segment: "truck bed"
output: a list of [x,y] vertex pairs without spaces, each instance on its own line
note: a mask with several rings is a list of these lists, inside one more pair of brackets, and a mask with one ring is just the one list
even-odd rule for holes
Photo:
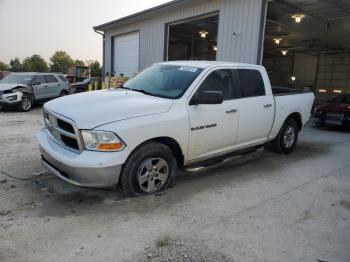
[[311,110],[313,103],[314,99],[314,95],[312,92],[306,91],[287,88],[272,88],[275,102],[275,117],[273,126],[270,134],[270,138],[274,138],[278,133],[287,117],[292,114],[297,113],[301,119],[302,125],[305,125],[309,118],[311,114]]
[[272,86],[272,92],[274,96],[278,96],[289,95],[295,94],[308,93],[312,91],[305,91],[300,89],[288,88],[286,87]]

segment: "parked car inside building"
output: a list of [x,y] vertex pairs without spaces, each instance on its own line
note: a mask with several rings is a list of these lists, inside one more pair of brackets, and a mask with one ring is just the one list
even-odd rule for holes
[[0,81],[0,105],[3,107],[17,107],[23,111],[28,111],[32,108],[33,104],[69,94],[69,83],[62,74],[52,73],[43,73],[27,72],[25,73],[12,73]]
[[325,104],[317,107],[315,107],[314,113],[314,117],[317,123],[323,126],[329,125],[330,126],[335,126],[350,127],[350,93],[346,94],[336,96],[336,97]]

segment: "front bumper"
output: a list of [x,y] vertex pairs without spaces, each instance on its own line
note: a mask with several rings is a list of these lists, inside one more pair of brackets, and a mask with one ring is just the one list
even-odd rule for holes
[[0,95],[0,105],[3,106],[16,106],[20,104],[22,99],[23,93],[21,92],[14,92],[16,93],[12,93],[4,94]]
[[320,124],[326,125],[339,126],[346,127],[350,127],[350,117],[344,116],[345,117],[329,116],[325,115],[327,114],[315,113],[313,116],[316,122]]
[[39,147],[42,157],[42,163],[51,173],[70,183],[78,186],[94,188],[105,188],[115,186],[118,182],[122,167],[122,166],[126,159],[128,151],[126,147],[122,152],[104,152],[84,151],[80,153],[73,152],[68,149],[64,148],[49,137],[46,129],[42,129],[37,133],[36,137],[39,143]]

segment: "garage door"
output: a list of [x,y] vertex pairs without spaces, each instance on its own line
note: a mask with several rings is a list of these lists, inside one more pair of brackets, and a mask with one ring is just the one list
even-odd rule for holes
[[136,32],[115,37],[114,48],[114,70],[117,75],[122,74],[129,77],[138,72],[139,66],[139,32]]

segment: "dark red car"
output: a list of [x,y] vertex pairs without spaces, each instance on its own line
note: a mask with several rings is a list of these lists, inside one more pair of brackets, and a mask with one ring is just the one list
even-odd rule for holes
[[326,125],[335,126],[350,127],[350,94],[343,94],[339,95],[332,100],[325,104],[320,106],[315,107],[314,113],[314,117],[317,123],[324,126]]

